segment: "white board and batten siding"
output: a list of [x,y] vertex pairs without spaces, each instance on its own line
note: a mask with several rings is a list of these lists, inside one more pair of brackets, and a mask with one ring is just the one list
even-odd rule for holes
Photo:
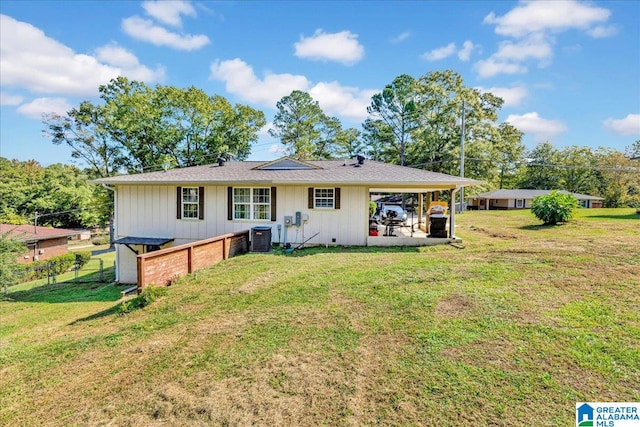
[[[242,220],[229,221],[227,215],[227,186],[205,186],[204,219],[177,219],[176,185],[119,185],[117,189],[116,238],[128,236],[173,238],[175,241],[165,246],[172,246],[229,233],[247,230],[257,226],[272,226],[272,242],[278,242],[284,238],[284,216],[294,216],[298,210],[303,215],[308,215],[309,220],[299,227],[293,226],[287,229],[287,241],[293,245],[299,244],[319,232],[319,234],[307,243],[311,245],[348,245],[363,246],[367,244],[368,224],[368,189],[363,186],[341,186],[340,209],[308,209],[308,186],[276,186],[276,221]],[[136,255],[124,245],[117,245],[119,279],[120,283],[135,283],[137,279]],[[282,227],[279,237],[277,227],[279,223]],[[142,247],[134,247],[141,253]]]

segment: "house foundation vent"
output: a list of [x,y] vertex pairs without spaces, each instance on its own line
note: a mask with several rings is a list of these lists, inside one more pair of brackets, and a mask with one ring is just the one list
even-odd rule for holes
[[272,231],[271,227],[267,226],[260,226],[251,228],[251,252],[270,252],[271,250]]

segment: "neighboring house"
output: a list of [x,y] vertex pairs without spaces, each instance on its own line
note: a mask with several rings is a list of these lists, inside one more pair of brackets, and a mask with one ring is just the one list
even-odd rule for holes
[[[533,200],[535,197],[549,194],[552,190],[514,189],[502,189],[480,194],[474,196],[468,197],[468,209],[489,210],[530,209]],[[604,198],[589,195],[574,193],[570,193],[561,189],[559,193],[571,194],[578,199],[580,206],[587,208],[602,208]]]
[[[429,193],[436,196],[442,191],[455,194],[463,186],[477,185],[478,181],[406,167],[361,159],[354,161],[298,161],[288,157],[268,162],[251,161],[231,162],[99,179],[93,182],[106,186],[115,192],[115,230],[117,281],[124,283],[135,283],[137,278],[136,255],[150,251],[261,226],[271,231],[271,242],[295,245],[305,242],[315,245],[347,245],[362,246],[371,245],[369,234],[369,207],[370,193],[383,192]],[[454,216],[450,220],[450,236],[454,235]]]
[[27,225],[22,225],[0,224],[0,234],[13,238],[26,244],[28,252],[18,258],[18,262],[23,263],[27,263],[37,260],[45,260],[68,252],[68,240],[70,236],[76,236],[78,231],[66,229]]

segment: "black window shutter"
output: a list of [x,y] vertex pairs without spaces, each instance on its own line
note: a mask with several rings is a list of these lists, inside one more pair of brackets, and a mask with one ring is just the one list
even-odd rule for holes
[[204,219],[204,209],[205,201],[204,203],[205,194],[204,187],[199,187],[199,199],[198,197],[199,203],[199,219],[202,220]]
[[182,217],[182,187],[178,186],[177,188],[176,203],[177,214],[176,218],[179,219],[183,218]]
[[228,187],[227,190],[227,206],[228,220],[233,220],[233,187]]
[[335,198],[334,204],[334,208],[336,209],[340,209],[340,201],[341,189],[339,188],[335,188],[334,191],[334,200]]
[[276,209],[276,187],[271,187],[270,193],[271,203],[271,211],[270,215],[271,217],[271,221],[276,221],[277,210]]
[[314,189],[313,187],[309,187],[308,190],[308,207],[309,209],[313,209],[314,207]]

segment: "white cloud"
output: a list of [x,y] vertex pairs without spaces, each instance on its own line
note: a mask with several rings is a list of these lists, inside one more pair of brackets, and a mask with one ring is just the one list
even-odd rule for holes
[[17,112],[33,119],[41,119],[43,114],[54,113],[61,115],[65,115],[71,108],[66,99],[62,98],[37,98],[29,103],[23,104],[17,108]]
[[501,61],[497,61],[490,57],[489,59],[477,61],[472,68],[478,73],[481,78],[487,78],[499,74],[521,74],[527,72],[527,67],[520,64]]
[[518,41],[507,41],[500,43],[498,51],[488,58],[475,64],[475,68],[481,77],[490,77],[500,73],[513,74],[519,72],[526,72],[525,62],[533,60],[538,61],[538,67],[545,67],[549,65],[553,57],[553,51],[552,47],[554,40],[553,34],[574,30],[582,31],[594,38],[607,37],[616,33],[616,27],[609,25],[605,25],[611,14],[610,10],[574,0],[552,1],[539,1],[521,0],[518,5],[502,16],[497,16],[492,12],[484,18],[484,23],[495,25],[495,32],[500,35],[516,39]]
[[604,121],[604,126],[609,129],[618,134],[627,136],[634,135],[640,135],[640,114],[628,114],[625,118],[621,119],[617,119],[609,118]]
[[4,105],[13,106],[18,105],[23,102],[24,98],[23,97],[19,95],[15,95],[4,92],[0,92],[0,105]]
[[256,103],[269,108],[275,108],[276,103],[283,97],[288,95],[294,90],[299,90],[307,92],[318,102],[326,114],[337,115],[357,120],[367,118],[366,106],[370,104],[371,96],[378,91],[372,90],[362,90],[352,87],[345,87],[336,82],[321,82],[314,85],[305,77],[301,75],[267,73],[262,80],[256,76],[251,66],[237,58],[232,60],[218,61],[211,64],[211,70],[210,79],[223,81],[227,91],[234,94],[244,101]]
[[587,31],[587,34],[594,38],[603,38],[610,37],[617,34],[618,31],[616,27],[611,25],[612,26],[597,26]]
[[527,95],[528,97],[528,92],[526,88],[522,86],[511,87],[513,88],[499,87],[494,87],[488,88],[480,87],[476,88],[482,92],[487,92],[499,97],[504,100],[504,107],[511,107],[518,106]]
[[267,122],[267,123],[257,131],[258,135],[262,137],[269,137],[269,128],[270,130],[273,126],[273,122]]
[[468,40],[464,42],[463,47],[461,50],[459,50],[457,54],[459,59],[463,61],[467,61],[469,60],[471,55],[474,50],[479,48],[479,46],[478,45],[474,45],[471,41]]
[[114,44],[111,44],[100,47],[95,50],[96,58],[101,61],[113,66],[129,68],[139,66],[139,62],[136,56],[127,50]]
[[393,38],[392,37],[391,42],[394,43],[394,44],[402,42],[410,36],[410,32],[408,31],[406,31]]
[[300,58],[323,61],[333,61],[342,63],[348,65],[354,64],[364,57],[364,48],[358,41],[358,35],[352,33],[348,31],[344,31],[336,33],[324,33],[321,29],[317,29],[313,36],[305,38],[303,35],[300,41],[295,43],[295,55]]
[[561,32],[571,29],[575,29],[587,31],[608,20],[611,13],[608,9],[593,6],[587,3],[582,3],[572,0],[564,1],[521,1],[519,5],[502,16],[497,16],[492,12],[484,18],[484,23],[496,25],[495,32],[501,35],[515,37],[522,37],[528,34],[543,32]]
[[491,77],[498,74],[512,74],[525,73],[528,69],[523,63],[529,60],[537,60],[540,68],[545,67],[549,65],[553,56],[553,51],[549,40],[542,34],[534,34],[516,42],[510,41],[500,42],[498,51],[485,60],[478,61],[474,66],[474,68],[481,78]]
[[274,108],[276,103],[284,96],[288,95],[294,90],[299,90],[306,91],[309,86],[309,82],[305,76],[289,74],[267,74],[262,81],[256,76],[252,68],[241,59],[237,58],[232,60],[220,61],[218,60],[210,65],[211,70],[210,79],[213,79],[225,82],[225,86],[227,91],[234,94],[245,101],[258,104],[272,108]]
[[141,4],[143,8],[148,15],[165,24],[177,27],[182,26],[182,15],[193,17],[198,16],[194,8],[189,1],[145,1]]
[[456,50],[456,46],[454,42],[447,45],[433,50],[429,52],[424,53],[421,58],[431,61],[436,61],[444,59],[454,54]]
[[120,65],[116,66],[99,61],[104,52],[98,52],[98,57],[76,53],[66,46],[46,36],[44,32],[30,24],[18,21],[6,15],[0,15],[0,72],[2,76],[2,87],[22,88],[37,94],[56,94],[90,96],[96,95],[98,87],[119,76],[135,78],[143,77],[146,82],[159,80],[164,77],[164,69],[160,68],[152,70],[142,65],[130,55],[126,61],[122,57]]
[[363,121],[368,115],[366,108],[370,105],[372,96],[378,91],[370,90],[361,90],[357,88],[341,86],[338,82],[334,81],[329,83],[321,82],[310,88],[308,92],[314,99],[318,101],[324,112],[330,115],[337,114],[356,121]]
[[505,121],[508,122],[526,134],[532,134],[537,142],[548,140],[558,136],[567,130],[566,126],[559,121],[546,119],[539,116],[537,112],[532,112],[521,115],[509,115]]
[[285,155],[287,151],[285,147],[281,144],[272,144],[269,148],[268,150],[269,154],[281,155]]
[[201,35],[179,34],[169,31],[162,27],[156,25],[150,20],[144,19],[137,16],[133,16],[122,20],[122,28],[125,33],[136,39],[148,42],[158,46],[167,46],[174,49],[189,51],[200,49],[210,43],[209,38],[205,35]]
[[500,43],[498,51],[491,57],[499,60],[516,61],[522,62],[531,58],[542,62],[540,63],[547,63],[553,55],[553,51],[549,42],[542,34],[535,34],[517,42],[513,42],[509,41]]

